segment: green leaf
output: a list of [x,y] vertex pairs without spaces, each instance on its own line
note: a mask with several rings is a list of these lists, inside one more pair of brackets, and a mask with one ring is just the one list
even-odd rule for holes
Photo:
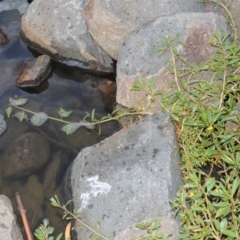
[[213,218],[213,222],[215,227],[219,232],[220,228],[220,222],[218,220],[214,219]]
[[14,99],[10,98],[9,99],[9,103],[16,106],[20,106],[26,104],[28,100],[27,98]]
[[224,207],[226,208],[221,208],[216,211],[216,218],[221,217],[219,216],[224,216],[224,217],[230,213],[231,211],[231,207]]
[[152,89],[156,86],[156,79],[154,78],[150,78],[148,81],[148,86],[151,90]]
[[40,113],[36,113],[32,116],[31,121],[31,123],[36,126],[40,126],[44,124],[48,119],[48,115],[47,114],[43,112],[38,112]]
[[237,232],[236,231],[238,230],[233,231],[229,230],[223,230],[220,232],[227,236],[233,238],[235,238],[235,240],[237,236]]
[[50,200],[52,206],[56,207],[60,206],[59,205],[55,198],[52,197]]
[[95,109],[93,109],[91,113],[91,121],[94,122],[95,118]]
[[22,112],[18,112],[14,114],[14,117],[18,118],[21,123],[24,119],[27,119],[27,116],[24,111],[20,111]]
[[65,109],[61,108],[60,109],[58,112],[61,117],[61,118],[68,117],[69,117],[72,112],[73,111],[66,111]]
[[13,110],[11,107],[8,107],[5,111],[7,115],[7,116],[9,119]]
[[57,236],[56,240],[61,240],[61,239],[63,235],[63,233],[61,233]]
[[212,190],[215,185],[216,181],[215,182],[215,178],[211,178],[207,179],[207,180],[205,184],[207,188],[207,190],[208,192]]
[[235,178],[232,185],[231,196],[232,198],[235,194],[237,189],[239,188],[240,182],[239,178],[237,176],[236,180]]

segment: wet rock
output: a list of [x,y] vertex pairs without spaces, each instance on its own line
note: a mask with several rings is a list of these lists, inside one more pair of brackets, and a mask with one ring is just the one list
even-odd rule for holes
[[16,119],[12,118],[10,118],[7,120],[7,124],[8,126],[4,134],[0,136],[0,151],[5,150],[14,140],[28,129],[28,127],[26,123],[25,122],[21,123]]
[[[23,189],[20,189],[19,194],[20,192],[21,199],[24,206],[27,210],[26,213],[31,229],[35,229],[37,228],[39,223],[37,220],[43,218],[43,212],[41,206],[38,202],[33,195]],[[14,209],[17,210],[18,208],[15,198],[13,199],[12,200]]]
[[7,129],[7,125],[4,119],[4,115],[0,112],[0,135],[2,135],[5,131]]
[[21,14],[25,12],[27,9],[29,5],[27,0],[5,0],[0,2],[0,13],[1,11],[17,9]]
[[58,186],[61,182],[60,175],[61,177],[66,169],[68,161],[68,157],[67,154],[61,151],[62,152],[57,152],[52,158],[51,162],[48,165],[45,170],[44,176],[44,180],[43,185],[44,195],[46,199],[49,199],[54,196],[53,195],[54,191],[56,190]]
[[[160,113],[152,116],[147,117],[127,129],[122,130],[101,142],[93,146],[82,150],[72,164],[67,173],[65,185],[70,192],[69,198],[73,200],[75,210],[82,210],[82,220],[91,225],[98,220],[102,235],[113,237],[120,234],[127,229],[139,222],[160,217],[169,220],[174,221],[174,224],[167,226],[174,236],[172,239],[178,239],[178,222],[171,217],[171,207],[169,203],[169,199],[174,199],[181,184],[181,173],[178,169],[177,165],[180,160],[180,156],[176,154],[174,148],[177,147],[177,142],[173,127],[169,122],[169,115]],[[85,229],[77,230],[78,236],[84,239],[89,239],[91,234]]]
[[49,144],[40,134],[32,132],[28,132],[30,133],[25,133],[21,135],[12,142],[6,149],[3,156],[2,162],[2,166],[4,177],[17,179],[34,173],[40,169],[45,165],[48,160],[49,156]]
[[[113,1],[103,0],[100,1],[96,0],[89,0],[85,10],[85,17],[89,32],[93,38],[105,52],[109,54],[112,58],[116,60],[118,59],[119,49],[128,35],[132,32],[140,29],[144,25],[159,17],[168,16],[181,12],[204,12],[203,6],[196,1],[182,0],[178,0],[170,1],[166,0],[156,1],[147,1],[117,0]],[[143,48],[142,44],[137,47]],[[149,35],[145,34],[147,38]]]
[[13,208],[11,202],[6,196],[2,195],[0,195],[0,217],[1,215],[0,222],[0,239],[13,240],[23,240],[23,235],[22,237],[21,231],[16,221],[16,217],[14,213],[13,212]]
[[94,41],[89,34],[84,19],[83,12],[86,2],[87,1],[79,1],[71,0],[66,3],[68,4],[62,4],[61,0],[54,1],[42,0],[35,0],[29,7],[27,13],[22,17],[21,32],[22,37],[26,43],[44,53],[46,53],[56,60],[72,66],[77,66],[86,69],[103,72],[113,72],[112,60]]
[[6,35],[2,30],[0,27],[0,46],[5,44],[9,41]]
[[17,77],[16,81],[16,85],[17,85],[24,88],[25,87],[36,87],[40,85],[47,77],[50,73],[51,69],[51,61],[50,57],[46,55],[42,55],[32,61],[29,62],[25,64],[25,65],[19,76]]
[[24,186],[24,191],[29,193],[30,194],[35,198],[39,205],[43,204],[44,197],[43,192],[43,186],[40,182],[37,176],[35,175],[31,175],[28,179],[26,184]]
[[[202,63],[215,53],[215,49],[209,44],[209,40],[213,39],[216,29],[226,31],[227,26],[224,17],[218,15],[213,13],[184,13],[182,14],[176,14],[172,16],[159,18],[146,25],[138,31],[133,33],[126,39],[125,44],[121,47],[117,65],[117,103],[126,107],[146,107],[146,104],[142,106],[139,105],[139,100],[145,97],[146,93],[139,91],[132,91],[130,90],[134,83],[142,79],[144,83],[149,78],[154,78],[157,80],[156,89],[164,91],[171,89],[174,81],[173,76],[167,67],[168,61],[171,57],[169,51],[160,57],[152,51],[157,47],[160,46],[166,35],[172,37],[176,36],[176,33],[179,34],[178,39],[184,43],[184,47],[181,45],[177,45],[176,47],[186,59],[193,63],[198,64]],[[160,109],[159,105],[156,109]]]

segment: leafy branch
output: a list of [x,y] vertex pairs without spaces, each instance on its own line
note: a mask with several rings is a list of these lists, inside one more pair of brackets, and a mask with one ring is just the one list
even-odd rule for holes
[[[63,120],[71,115],[72,111],[68,111],[62,108],[59,109],[58,113],[60,118],[51,117],[44,112],[35,112],[22,107],[24,105],[28,102],[28,98],[23,98],[15,99],[9,98],[9,107],[5,111],[8,117],[8,118],[12,116],[17,117],[21,123],[24,120],[28,120],[27,112],[33,115],[30,119],[31,123],[36,126],[40,126],[44,124],[48,119],[66,124],[60,129],[68,135],[73,133],[80,127],[85,127],[91,130],[95,128],[95,125],[105,123],[111,121],[118,120],[123,117],[130,116],[152,114],[146,111],[136,110],[132,108],[124,109],[119,109],[112,112],[112,113],[105,116],[100,119],[95,119],[95,109],[93,109],[91,113],[87,112],[83,119],[78,122],[72,122]],[[13,110],[14,108],[22,111],[17,113],[13,114]],[[85,120],[90,118],[90,121]]]

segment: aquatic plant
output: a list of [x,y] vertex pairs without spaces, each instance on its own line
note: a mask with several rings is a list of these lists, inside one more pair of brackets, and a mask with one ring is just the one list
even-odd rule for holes
[[[95,125],[100,124],[111,121],[118,120],[123,117],[130,116],[151,114],[151,113],[137,109],[131,108],[126,108],[118,109],[114,111],[110,114],[108,114],[100,119],[96,119],[95,114],[95,108],[90,112],[86,112],[85,116],[78,122],[72,122],[63,120],[71,115],[72,111],[68,111],[62,108],[58,109],[59,118],[52,117],[44,112],[35,112],[23,107],[30,99],[24,98],[9,98],[9,107],[5,111],[9,119],[12,116],[17,118],[20,122],[29,120],[28,114],[31,114],[30,122],[35,126],[40,126],[44,124],[47,120],[51,120],[60,122],[66,124],[60,129],[68,135],[74,133],[77,129],[81,127],[85,127],[91,130],[95,128]],[[14,109],[21,110],[15,113]],[[5,127],[4,131],[7,128]],[[5,121],[4,122],[6,125]],[[0,134],[1,136],[1,131]]]

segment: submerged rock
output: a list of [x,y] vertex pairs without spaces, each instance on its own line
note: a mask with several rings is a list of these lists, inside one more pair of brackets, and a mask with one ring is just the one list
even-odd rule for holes
[[40,134],[33,132],[28,132],[30,133],[25,133],[21,135],[10,144],[6,149],[3,156],[2,163],[3,174],[5,178],[12,178],[16,179],[30,175],[41,169],[46,163],[49,157],[50,152],[49,145],[48,141],[43,138]]
[[5,44],[9,41],[6,34],[3,32],[1,28],[0,29],[0,46]]
[[32,61],[30,61],[27,63],[25,65],[23,69],[19,75],[16,80],[16,85],[20,86],[21,87],[36,87],[40,85],[47,77],[50,73],[51,69],[51,60],[49,56],[45,55],[42,55]]

